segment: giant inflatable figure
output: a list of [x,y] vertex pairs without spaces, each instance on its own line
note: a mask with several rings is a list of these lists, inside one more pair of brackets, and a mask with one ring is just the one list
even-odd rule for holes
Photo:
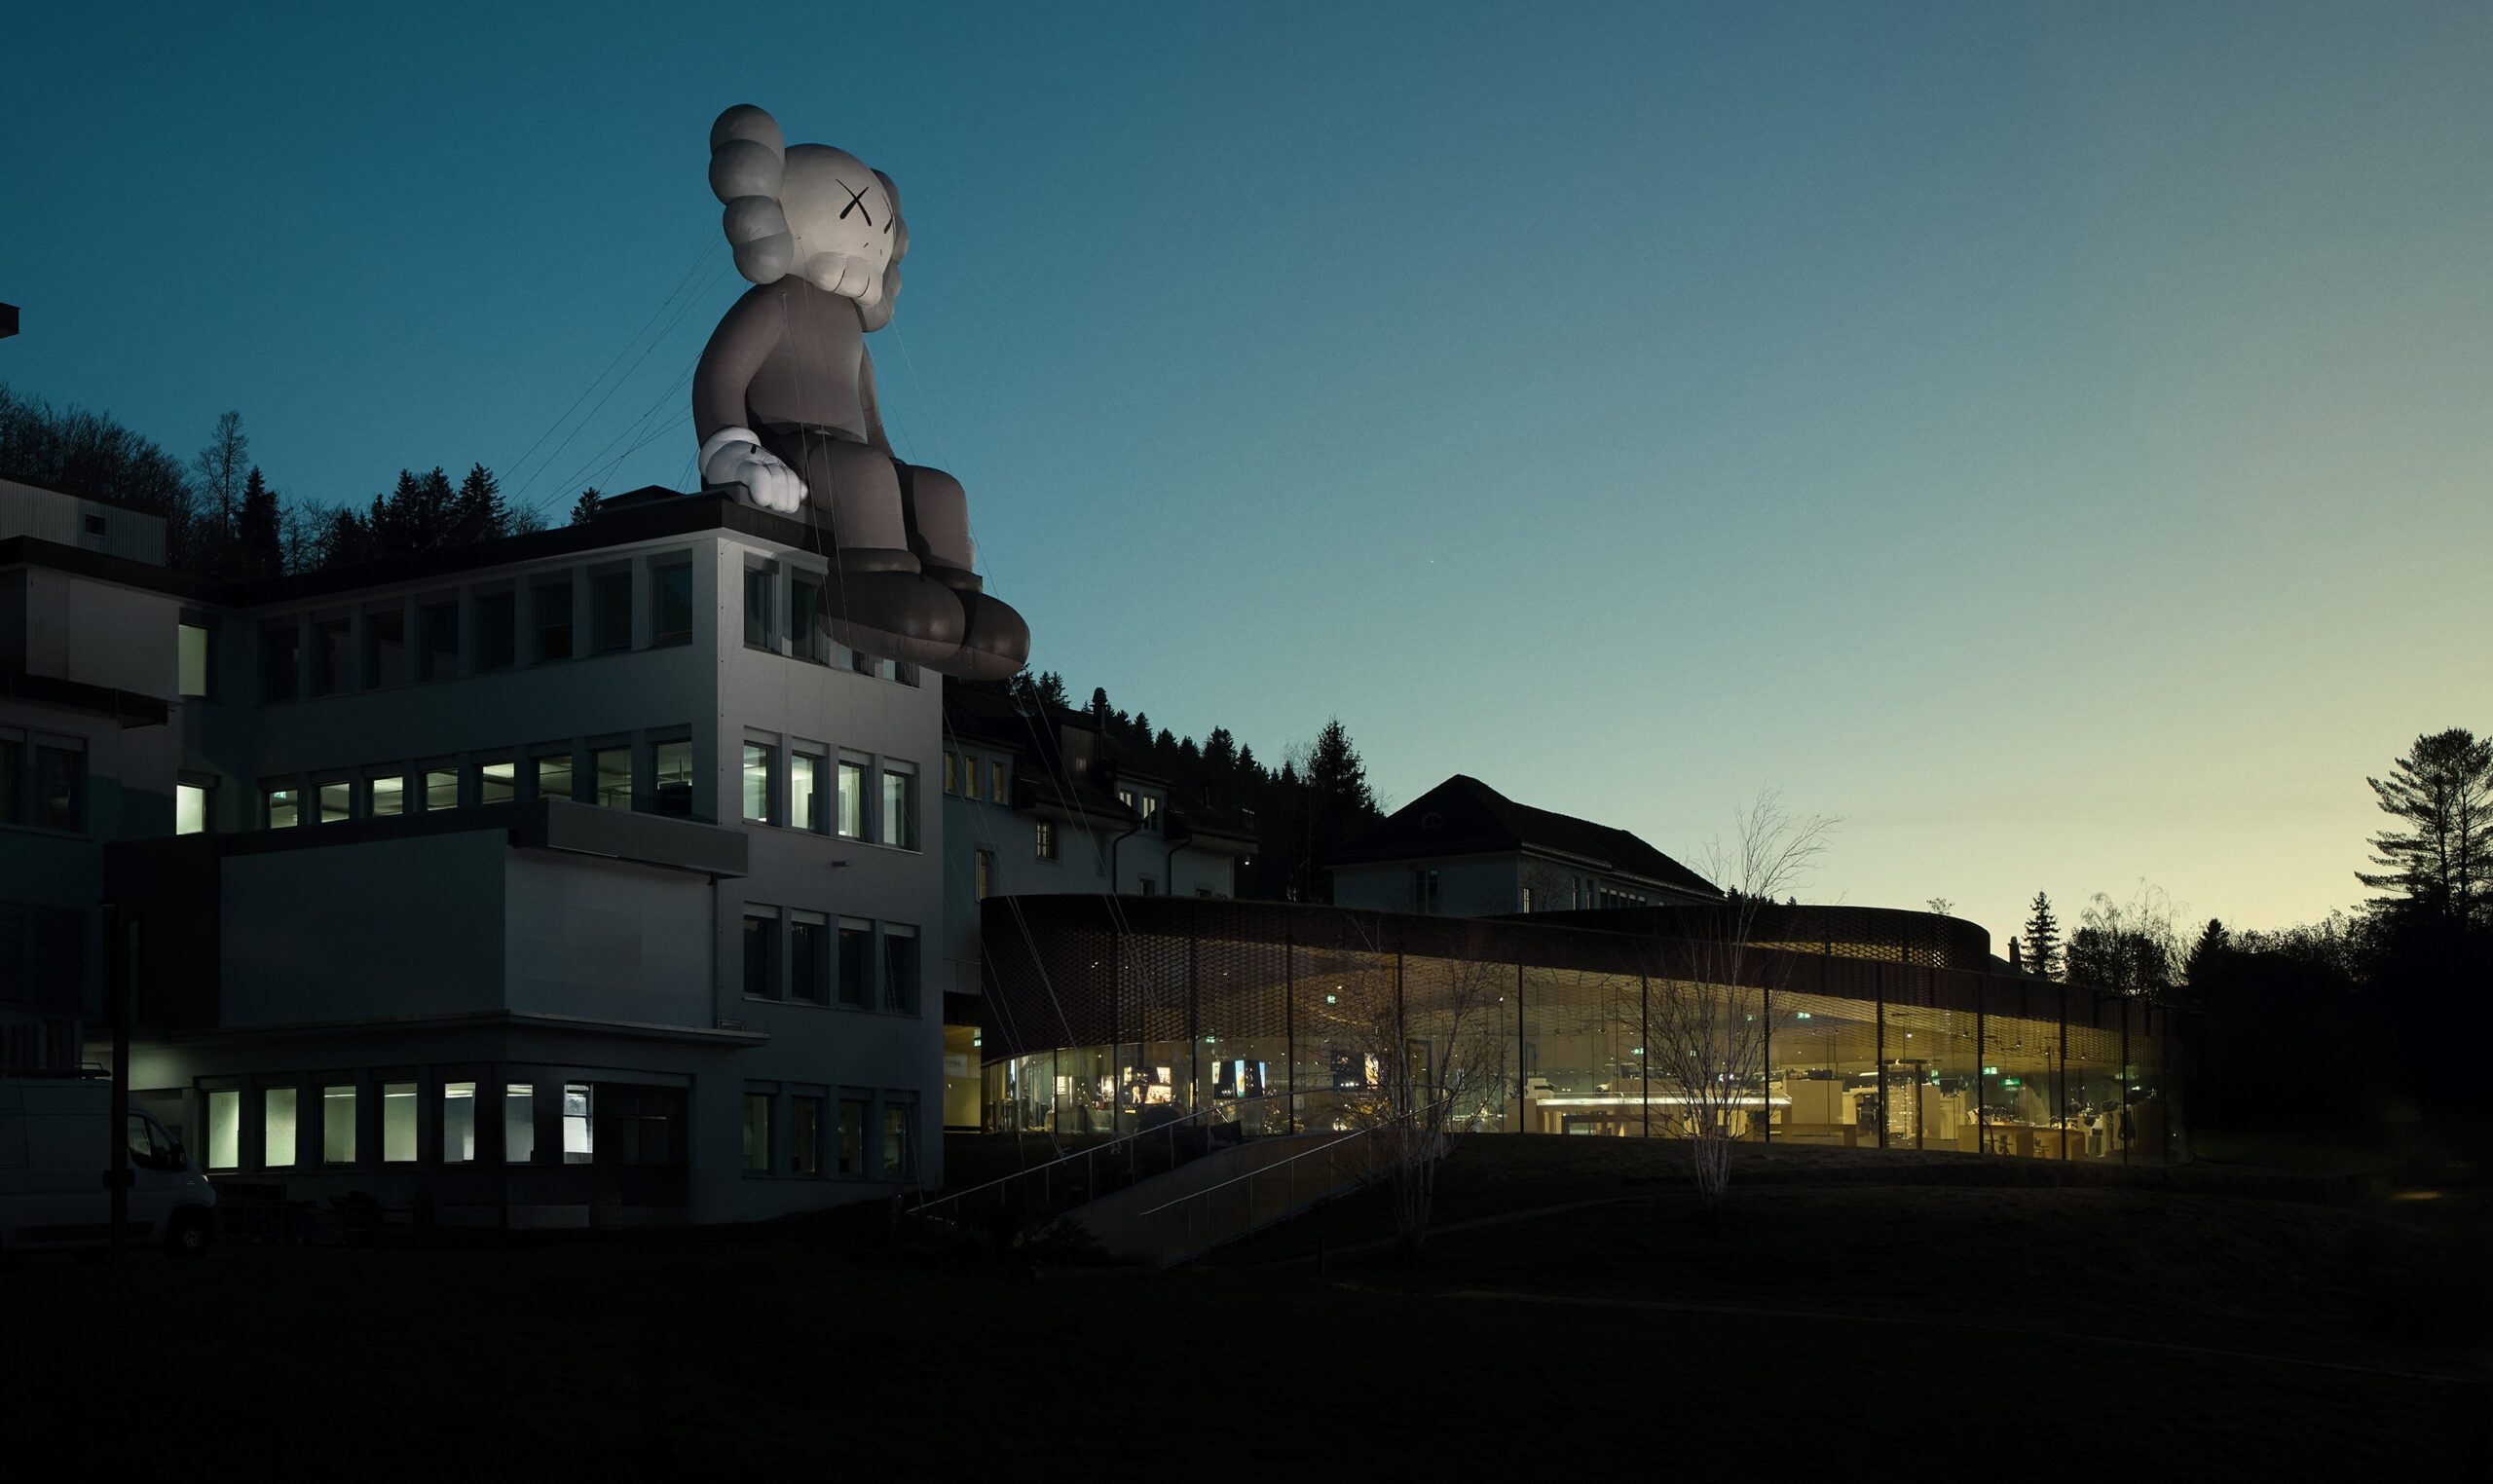
[[899,462],[882,427],[865,336],[890,322],[909,238],[891,179],[842,150],[816,144],[784,145],[779,126],[760,107],[739,104],[721,115],[711,130],[710,184],[725,205],[724,226],[739,272],[754,284],[726,314],[699,358],[691,391],[704,488],[736,487],[759,507],[814,520],[831,531],[836,566],[826,596],[831,636],[856,649],[975,679],[1005,679],[1021,669],[1029,649],[1027,625],[1012,608],[986,595],[975,572],[964,490],[949,473]]

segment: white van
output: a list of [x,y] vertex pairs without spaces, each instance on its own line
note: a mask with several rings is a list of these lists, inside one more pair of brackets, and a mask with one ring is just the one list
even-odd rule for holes
[[[110,1242],[110,1083],[96,1077],[0,1077],[0,1256],[30,1250],[103,1246]],[[129,1233],[133,1241],[158,1241],[171,1256],[196,1256],[207,1250],[215,1232],[215,1193],[209,1182],[153,1116],[132,1101],[123,1121],[130,1147]]]

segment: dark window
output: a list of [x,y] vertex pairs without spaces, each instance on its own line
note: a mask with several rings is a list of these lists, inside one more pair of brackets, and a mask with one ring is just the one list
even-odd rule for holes
[[842,921],[838,929],[837,995],[841,1005],[863,1008],[869,1003],[872,957],[872,931],[866,924]]
[[851,668],[858,673],[870,676],[879,675],[879,660],[874,656],[863,651],[851,649],[850,654]]
[[911,686],[917,686],[920,683],[920,668],[913,662],[902,661],[894,661],[893,679],[900,684]]
[[789,1135],[790,1170],[793,1174],[821,1174],[821,1164],[824,1101],[821,1096],[794,1095],[790,1098],[791,1114]]
[[790,590],[791,654],[815,662],[828,662],[830,650],[828,599],[825,587],[819,580],[791,575]]
[[748,647],[772,648],[772,574],[767,568],[747,568],[744,576],[744,642]]
[[435,681],[453,678],[458,674],[459,652],[459,611],[456,602],[426,605],[420,612],[421,680]]
[[917,1007],[917,941],[915,937],[887,931],[884,940],[884,973],[882,1008],[887,1011],[913,1015]]
[[692,749],[689,739],[657,741],[653,746],[654,784],[653,810],[658,814],[684,818],[692,818],[693,789]]
[[540,661],[561,660],[573,655],[573,618],[572,586],[568,580],[537,584],[532,593],[538,645],[536,658]]
[[263,702],[288,701],[299,695],[300,670],[300,626],[292,622],[265,627],[260,633],[260,697]]
[[405,614],[401,608],[369,611],[365,615],[363,633],[363,668],[365,683],[372,686],[391,686],[403,684],[406,679]]
[[592,599],[596,649],[600,652],[629,649],[632,643],[632,618],[631,613],[632,580],[629,572],[599,575],[592,580]]
[[748,912],[743,919],[744,958],[744,994],[763,998],[777,998],[776,947],[778,921],[776,916]]
[[511,592],[479,594],[474,600],[475,641],[475,665],[480,672],[510,667],[515,661],[515,597]]
[[36,744],[34,751],[35,808],[32,822],[44,828],[71,832],[83,831],[85,824],[86,783],[86,758],[82,751]]
[[84,527],[86,534],[95,537],[105,536],[107,529],[107,520],[104,516],[91,514],[84,517]]
[[690,643],[692,625],[691,569],[688,564],[655,569],[652,574],[652,645],[659,647],[686,645]]
[[882,1109],[882,1171],[884,1179],[899,1180],[909,1178],[913,1172],[913,1154],[912,1132],[914,1105],[909,1102],[892,1098],[887,1094]]
[[26,742],[15,739],[0,739],[0,822],[15,824],[23,823],[26,809],[24,795],[26,780]]
[[837,1172],[842,1175],[864,1175],[864,1143],[871,1103],[861,1098],[841,1098],[838,1103],[837,1155]]
[[765,1093],[746,1093],[743,1099],[742,1137],[743,1148],[742,1169],[749,1172],[763,1173],[770,1170],[770,1111],[772,1096]]
[[828,1003],[828,922],[820,915],[800,912],[792,914],[788,930],[788,955],[791,998],[807,1003],[820,1004]]
[[344,687],[351,673],[351,647],[352,624],[345,618],[316,620],[313,625],[313,676],[311,693],[316,696],[332,694]]

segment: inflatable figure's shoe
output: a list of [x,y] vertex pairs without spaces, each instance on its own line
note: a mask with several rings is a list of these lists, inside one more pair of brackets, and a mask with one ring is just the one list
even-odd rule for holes
[[966,631],[963,606],[947,585],[914,571],[833,572],[827,583],[828,630],[837,642],[866,653],[942,670],[959,650]]
[[965,615],[965,632],[955,653],[931,664],[941,672],[961,679],[995,681],[1009,679],[1023,669],[1028,657],[1030,639],[1027,623],[1015,609],[984,593],[982,580],[972,573],[950,568],[929,567],[926,575],[946,584],[957,598]]

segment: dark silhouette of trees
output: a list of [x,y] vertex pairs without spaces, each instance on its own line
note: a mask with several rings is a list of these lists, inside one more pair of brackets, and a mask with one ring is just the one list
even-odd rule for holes
[[13,392],[6,384],[0,384],[0,475],[121,503],[166,519],[168,564],[185,571],[201,571],[192,488],[180,465],[163,448],[115,421],[108,413],[92,413],[73,407],[56,410],[40,399]]
[[596,517],[602,497],[600,492],[593,487],[584,490],[575,502],[569,520],[570,525],[585,524]]
[[287,569],[282,503],[256,464],[248,470],[235,514],[232,549],[224,575],[242,580],[256,580],[281,575]]
[[2455,727],[2417,737],[2406,755],[2395,761],[2389,779],[2365,778],[2381,809],[2402,823],[2373,837],[2374,861],[2384,871],[2356,873],[2363,885],[2390,895],[2375,902],[2392,911],[2450,927],[2467,928],[2484,923],[2493,886],[2493,739],[2479,739],[2467,729]]
[[195,551],[203,570],[232,575],[233,550],[239,542],[238,522],[249,471],[248,438],[242,431],[240,411],[228,410],[219,416],[209,442],[195,456],[192,465],[198,533]]
[[2025,928],[2023,965],[2028,972],[2044,979],[2059,979],[2062,972],[2062,949],[2059,925],[2046,894],[2038,891]]

